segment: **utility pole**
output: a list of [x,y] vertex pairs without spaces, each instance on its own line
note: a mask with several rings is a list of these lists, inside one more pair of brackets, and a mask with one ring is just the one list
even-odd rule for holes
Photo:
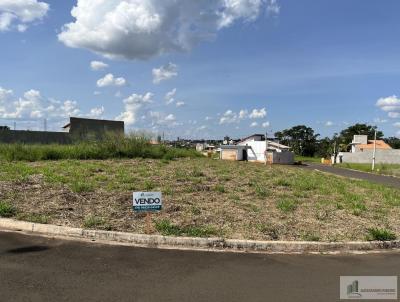
[[376,170],[375,169],[376,155],[376,144],[377,132],[375,129],[374,138],[374,147],[373,152],[372,167],[372,171]]
[[16,129],[16,122],[14,120],[14,132]]
[[44,130],[46,133],[47,129],[47,120],[45,117],[44,122]]

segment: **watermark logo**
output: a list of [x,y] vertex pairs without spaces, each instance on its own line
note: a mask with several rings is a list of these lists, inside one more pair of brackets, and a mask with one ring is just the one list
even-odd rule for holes
[[397,300],[397,276],[340,276],[340,300],[352,299],[365,300],[371,299],[386,300]]
[[347,285],[347,296],[351,298],[358,298],[362,296],[359,291],[359,284],[358,280],[354,280],[351,284]]

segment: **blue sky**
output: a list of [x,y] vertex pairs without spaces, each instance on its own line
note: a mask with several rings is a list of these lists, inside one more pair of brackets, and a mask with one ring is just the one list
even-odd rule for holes
[[[348,1],[308,0],[213,0],[196,1],[170,0],[110,0],[105,4],[98,0],[80,0],[73,18],[71,8],[78,5],[76,1],[25,0],[10,6],[9,0],[0,0],[0,123],[12,126],[15,120],[18,128],[41,129],[44,119],[48,120],[49,128],[57,130],[72,115],[125,120],[128,129],[141,129],[154,132],[165,132],[168,137],[219,138],[225,135],[241,137],[257,132],[273,132],[299,124],[305,124],[312,127],[323,136],[330,135],[356,122],[375,124],[388,136],[400,135],[400,102],[399,96],[400,62],[400,26],[398,21],[399,1],[389,0],[384,2],[359,0]],[[91,70],[91,61],[101,61],[109,66],[99,70]],[[163,78],[158,82],[152,71]],[[108,74],[113,74],[101,81]]]

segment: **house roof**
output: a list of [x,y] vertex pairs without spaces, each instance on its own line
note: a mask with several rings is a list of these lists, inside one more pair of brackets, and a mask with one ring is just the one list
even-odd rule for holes
[[279,149],[290,149],[290,147],[282,144],[271,141],[268,141],[268,146],[272,146]]
[[[368,140],[368,144],[357,144],[356,147],[360,149],[373,149],[374,147],[374,140]],[[379,149],[391,149],[393,148],[382,140],[376,140],[376,148]]]
[[265,140],[265,134],[254,134],[252,135],[251,135],[240,140],[239,141],[238,143],[240,143],[250,139],[257,136],[261,136],[261,139],[264,140]]

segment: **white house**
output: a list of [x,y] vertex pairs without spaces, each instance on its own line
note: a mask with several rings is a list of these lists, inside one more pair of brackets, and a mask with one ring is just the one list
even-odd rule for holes
[[271,141],[265,141],[265,135],[261,134],[254,134],[239,141],[237,145],[231,145],[221,146],[221,159],[240,160],[246,160],[250,161],[274,163],[287,164],[294,164],[294,154],[289,151],[290,147]]

